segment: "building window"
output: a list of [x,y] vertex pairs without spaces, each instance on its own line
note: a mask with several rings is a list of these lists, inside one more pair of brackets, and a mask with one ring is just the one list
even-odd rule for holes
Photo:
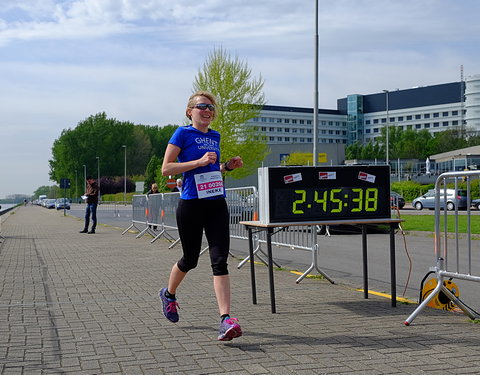
[[307,125],[311,125],[312,124],[312,120],[308,120],[306,121]]
[[373,131],[374,133],[378,133],[379,132],[379,128],[374,128]]
[[261,122],[267,122],[267,119],[263,117],[261,118]]
[[399,116],[398,118],[398,122],[402,122],[403,120],[403,116]]
[[277,128],[277,132],[281,132],[284,130],[281,128]]
[[407,115],[406,119],[408,120],[406,121],[411,120],[413,119],[413,116],[411,115]]
[[458,111],[452,111],[452,116],[458,116]]
[[420,114],[416,114],[418,115],[415,115],[415,119],[421,119],[421,115]]
[[303,143],[304,141],[305,143],[305,138],[299,138],[299,142]]
[[328,121],[328,125],[331,126],[333,126],[333,121]]
[[292,133],[297,133],[297,129],[296,128],[292,128]]
[[436,118],[440,117],[439,116],[439,113],[433,113],[433,117]]
[[330,130],[329,129],[328,134],[333,135],[333,130]]
[[454,120],[453,122],[452,120],[452,124],[453,126],[457,126],[458,124],[458,120]]
[[307,142],[312,142],[312,138],[307,138]]
[[270,136],[269,139],[270,141],[274,141],[275,137]]
[[272,132],[276,129],[274,127],[270,127],[269,130],[271,132]]
[[288,119],[284,119],[284,122],[287,124],[291,123],[290,122],[290,120]]
[[324,129],[322,129],[321,132],[321,134],[326,134],[327,131]]
[[424,126],[424,128],[430,128],[430,123],[425,123]]
[[277,141],[282,142],[283,140],[283,138],[281,137],[277,137]]
[[266,131],[268,129],[265,127],[261,127],[262,132],[263,131]]
[[259,118],[253,118],[253,122],[259,122]]
[[443,123],[442,121],[442,126],[446,127],[446,125],[447,127],[449,123],[447,122],[449,121],[444,121]]
[[307,129],[307,134],[311,134],[312,133],[312,129]]
[[285,141],[288,142],[290,141],[290,138],[289,137],[285,137]]
[[281,118],[277,118],[276,122],[278,123],[282,123],[282,119]]
[[370,125],[371,121],[370,120],[366,120],[365,124],[368,125]]
[[450,113],[446,112],[442,112],[442,116],[444,117],[448,117],[448,114]]
[[305,120],[301,119],[299,121],[300,124],[304,124],[305,122]]
[[424,114],[424,119],[426,119],[430,118],[430,114]]
[[304,133],[306,131],[304,129],[300,129],[299,131],[300,133]]
[[386,123],[386,118],[382,118],[381,121],[381,123]]
[[421,124],[416,124],[415,127],[417,129],[421,129]]
[[297,120],[296,119],[292,119],[292,124],[297,124]]
[[438,123],[440,122],[434,122],[433,125],[436,129],[437,126],[438,128],[440,124]]
[[321,123],[321,125],[326,126],[327,124],[328,123],[324,120],[322,120]]
[[373,122],[373,124],[378,124],[379,120],[378,119],[374,119]]
[[284,129],[286,133],[289,133],[290,132],[290,128],[286,128]]

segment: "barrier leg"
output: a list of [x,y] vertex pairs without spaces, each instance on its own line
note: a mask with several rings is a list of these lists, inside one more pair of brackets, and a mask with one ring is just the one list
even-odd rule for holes
[[461,301],[442,283],[442,287],[441,289],[444,294],[454,303],[468,316],[473,320],[479,318],[479,316],[475,314]]
[[310,266],[296,281],[297,284],[301,282],[309,273],[315,269],[317,270],[317,272],[327,279],[330,283],[334,284],[334,281],[323,271],[318,267],[318,255],[317,232],[312,227],[312,246],[311,250],[312,258],[312,262]]
[[147,233],[151,235],[153,237],[155,237],[156,234],[151,231],[148,225],[146,225],[145,229],[140,232],[135,238],[138,238],[142,236]]
[[122,232],[122,235],[128,232],[131,228],[135,228],[138,231],[140,231],[140,229],[136,227],[134,223],[131,224],[131,225]]
[[[256,255],[259,260],[267,266],[268,266],[268,263],[261,257],[257,254],[257,252],[261,252],[267,258],[267,254],[261,249],[261,245],[259,239],[257,235],[256,235],[254,236],[253,237],[253,241],[256,245],[254,247],[253,255]],[[249,255],[245,258],[238,264],[237,269],[239,269],[246,263],[250,260],[250,255]],[[273,260],[274,265],[279,268],[281,267],[278,263]]]
[[335,282],[323,271],[318,267],[318,244],[315,244],[312,248],[311,252],[312,254],[312,262],[308,269],[298,278],[297,277],[296,282],[297,284],[301,282],[308,274],[316,268],[317,272],[327,279],[330,283],[334,284]]
[[443,284],[443,277],[439,276],[437,280],[437,285],[435,288],[427,297],[414,311],[405,321],[404,324],[408,327],[411,323],[416,317],[427,305],[439,292],[442,288]]

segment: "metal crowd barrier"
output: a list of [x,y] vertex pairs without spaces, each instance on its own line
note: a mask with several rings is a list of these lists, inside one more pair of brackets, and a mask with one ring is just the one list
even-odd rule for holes
[[[174,193],[164,193],[145,195],[134,195],[132,202],[132,224],[121,233],[124,234],[134,227],[139,233],[135,236],[138,238],[148,233],[153,237],[152,242],[163,236],[173,243],[169,247],[175,246],[179,241],[179,237],[175,238],[169,231],[178,229],[176,222],[176,210],[178,202],[181,193],[176,192]],[[247,232],[243,225],[238,224],[244,220],[256,220],[258,216],[258,195],[255,187],[245,187],[243,188],[226,189],[226,201],[229,208],[230,216],[230,229],[231,237],[241,239],[248,239]],[[160,233],[155,233],[157,228]]]
[[[435,265],[429,269],[435,274],[437,283],[435,288],[421,303],[405,321],[405,325],[409,325],[424,308],[441,292],[446,296],[468,316],[472,319],[479,319],[478,315],[453,294],[444,283],[444,278],[453,278],[471,281],[480,282],[480,256],[477,251],[472,253],[471,228],[471,180],[480,177],[480,171],[465,171],[461,172],[450,172],[441,174],[437,179],[435,185],[435,238],[434,243]],[[459,206],[460,198],[458,192],[458,186],[459,180],[465,181],[467,186],[466,207],[467,234],[466,238],[459,238]],[[455,193],[454,210],[447,212],[446,202],[442,204],[441,195],[446,201],[447,193],[447,186],[449,182],[454,184]],[[455,231],[452,233],[447,230],[449,222],[454,224]],[[453,235],[453,240],[449,239]],[[443,229],[441,226],[443,220]]]

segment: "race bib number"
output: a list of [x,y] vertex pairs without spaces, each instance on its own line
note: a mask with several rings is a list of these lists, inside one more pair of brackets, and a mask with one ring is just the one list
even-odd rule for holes
[[224,188],[222,176],[220,171],[214,171],[194,175],[195,183],[199,199],[216,196],[224,194]]

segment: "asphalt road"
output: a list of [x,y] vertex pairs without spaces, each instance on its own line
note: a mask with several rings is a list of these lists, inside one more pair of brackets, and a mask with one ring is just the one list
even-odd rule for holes
[[[430,232],[417,232],[404,235],[398,231],[396,238],[397,292],[397,296],[407,298],[413,301],[418,299],[422,279],[435,264],[434,247],[434,235]],[[361,242],[360,234],[334,234],[330,236],[318,236],[319,250],[318,267],[336,282],[346,283],[359,288],[363,287],[363,276]],[[368,234],[368,257],[369,289],[380,293],[390,293],[390,277],[389,236],[384,234]],[[282,267],[304,273],[312,263],[312,253],[307,250],[292,249],[276,245],[273,250],[275,261]],[[100,205],[97,214],[100,227],[96,230],[101,236],[101,223],[122,229],[128,228],[132,222],[132,215],[131,206],[119,206]],[[476,282],[455,279],[454,281],[460,292],[460,298],[468,305],[476,310],[480,310],[480,289]],[[239,259],[229,262],[236,266],[240,260],[248,255],[248,244],[246,240],[233,239],[231,245],[231,253]],[[67,214],[83,219],[85,205],[74,204]],[[408,206],[400,212],[411,214],[435,214],[430,210],[418,211]],[[480,275],[480,258],[473,257],[473,275]],[[480,254],[480,240],[472,240],[472,255]],[[466,265],[467,259],[465,254],[459,253],[459,265]],[[468,244],[466,239],[459,239],[460,249],[467,249]],[[449,239],[448,247],[451,252],[454,248],[454,239]],[[79,230],[83,229],[83,221],[79,220]],[[453,262],[457,254],[452,254],[449,261]],[[171,230],[172,236],[177,239],[176,231]],[[480,211],[472,211],[473,215],[479,216]],[[263,246],[265,253],[267,246]],[[462,268],[460,272],[465,273]]]

